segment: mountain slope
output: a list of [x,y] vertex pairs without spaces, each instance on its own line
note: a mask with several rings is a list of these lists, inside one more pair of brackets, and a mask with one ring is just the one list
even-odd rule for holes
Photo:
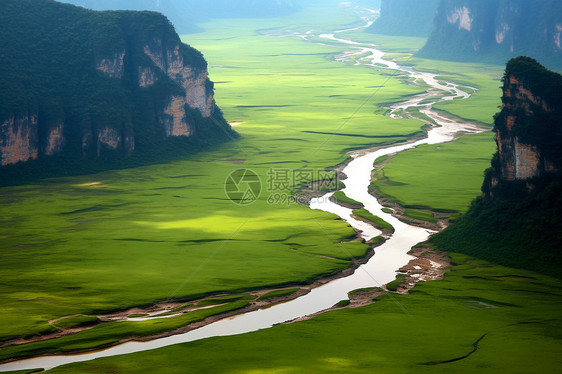
[[488,170],[482,187],[483,196],[475,200],[467,213],[445,230],[431,238],[431,242],[445,250],[464,253],[509,266],[526,268],[561,278],[559,269],[562,264],[562,165],[562,99],[559,94],[562,90],[562,76],[546,69],[535,60],[527,57],[519,57],[508,62],[503,82],[502,111],[495,116],[495,127],[498,150],[492,161],[492,168]]
[[207,1],[193,0],[61,0],[65,2],[97,10],[149,10],[161,12],[171,20],[180,33],[193,32],[199,30],[196,24],[212,18],[222,18],[243,17],[247,18],[279,16],[289,14],[298,9],[297,1],[293,0],[220,0]]
[[195,142],[211,142],[225,139],[233,134],[213,100],[213,84],[207,79],[207,64],[200,52],[182,43],[167,19],[158,13],[118,11],[97,12],[48,0],[3,0],[0,4],[0,41],[0,55],[5,56],[0,61],[0,165],[5,166],[22,161],[56,155],[64,155],[72,159],[117,158],[133,154],[146,154],[164,146],[172,138],[183,137],[187,148]]
[[380,16],[371,27],[366,30],[369,32],[389,35],[406,36],[420,36],[427,37],[431,31],[433,25],[433,21],[439,0],[382,0],[380,10]]
[[557,69],[562,69],[562,2],[555,0],[530,1],[520,0],[440,0],[432,31],[426,45],[419,51],[418,56],[439,59],[484,61],[499,63],[520,55],[526,55],[540,60],[547,65]]

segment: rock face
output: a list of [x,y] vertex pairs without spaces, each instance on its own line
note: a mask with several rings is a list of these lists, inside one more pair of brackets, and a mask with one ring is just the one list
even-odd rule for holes
[[519,55],[531,56],[554,68],[562,68],[562,45],[561,41],[562,21],[562,2],[555,0],[530,1],[526,0],[441,0],[438,6],[433,28],[427,43],[417,55],[424,57],[457,60],[483,60],[491,62],[501,62]]
[[508,62],[503,81],[502,111],[495,116],[495,127],[498,150],[492,161],[492,167],[488,170],[482,187],[483,195],[476,198],[466,213],[440,233],[431,237],[430,242],[441,250],[462,253],[507,266],[528,269],[557,277],[561,277],[562,254],[562,163],[562,76],[546,69],[535,60],[528,57],[517,57]]
[[369,32],[388,35],[409,36],[420,36],[427,37],[432,29],[434,17],[438,6],[439,0],[382,0],[380,10],[380,16],[368,30]]
[[534,180],[550,174],[555,174],[561,172],[562,162],[562,100],[558,92],[562,92],[562,76],[546,69],[535,60],[527,57],[520,57],[511,60],[507,66],[503,82],[502,111],[495,116],[495,128],[498,151],[492,164],[492,168],[483,189],[486,193],[491,194],[492,189],[501,182],[523,181],[527,183],[528,188],[533,188]]
[[17,118],[13,117],[6,120],[0,125],[0,146],[1,164],[4,165],[37,158],[39,152],[38,129],[37,114],[22,116]]
[[[208,78],[206,61],[198,51],[182,43],[167,19],[160,14],[149,12],[97,12],[48,0],[5,0],[0,5],[0,21],[4,25],[0,33],[0,40],[12,40],[0,46],[0,76],[6,77],[0,90],[0,165],[3,166],[64,152],[80,157],[86,156],[97,157],[109,154],[127,155],[139,148],[144,151],[169,137],[192,137],[213,134],[207,127],[213,127],[219,135],[232,132],[216,107],[213,96],[213,85]],[[30,55],[25,46],[29,40],[35,40],[34,48],[40,59]],[[33,26],[42,16],[45,30],[39,31]],[[10,30],[20,30],[13,35]]]

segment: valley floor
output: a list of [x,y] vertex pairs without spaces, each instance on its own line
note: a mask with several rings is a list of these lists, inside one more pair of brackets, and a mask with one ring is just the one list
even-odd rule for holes
[[[352,9],[328,6],[288,18],[257,21],[223,20],[203,25],[209,31],[186,36],[185,40],[203,52],[210,64],[210,74],[216,85],[216,98],[227,119],[236,123],[241,139],[191,158],[165,164],[78,177],[47,180],[36,185],[0,188],[0,271],[2,296],[0,342],[46,334],[87,324],[91,317],[127,309],[132,320],[102,324],[69,338],[49,340],[43,345],[0,349],[1,359],[13,358],[28,348],[27,354],[96,349],[120,339],[159,334],[213,314],[244,308],[262,294],[254,290],[280,288],[290,290],[270,297],[293,297],[293,289],[340,272],[368,253],[370,246],[353,239],[357,233],[332,215],[287,202],[299,183],[327,175],[325,169],[344,162],[349,150],[399,142],[423,132],[424,122],[412,119],[391,119],[385,116],[387,106],[419,92],[423,88],[405,84],[403,75],[336,62],[342,47],[307,43],[294,36],[321,27],[331,31],[357,20]],[[418,283],[407,295],[377,291],[362,299],[363,307],[338,309],[312,319],[239,336],[213,338],[130,355],[107,358],[53,369],[52,373],[136,373],[143,372],[192,373],[437,372],[476,372],[549,373],[561,368],[562,336],[562,281],[535,273],[499,266],[451,252],[451,264],[443,280]],[[386,164],[377,187],[386,197],[411,208],[410,214],[419,218],[435,217],[437,210],[464,211],[477,194],[494,145],[490,134],[478,134],[447,145],[421,147],[398,155]],[[393,59],[440,72],[446,78],[478,89],[469,100],[440,104],[438,109],[489,126],[498,104],[501,67],[414,59],[410,54],[424,42],[416,38],[395,38],[351,32],[352,36],[393,48]],[[226,177],[238,168],[249,168],[261,178],[263,191],[258,200],[250,205],[235,204],[224,195]],[[145,306],[175,301],[174,308],[200,308],[197,313],[160,320],[142,320]],[[464,180],[436,176],[436,171],[461,169]],[[295,171],[311,170],[315,178],[297,179]],[[288,180],[271,180],[271,174],[286,175]]]

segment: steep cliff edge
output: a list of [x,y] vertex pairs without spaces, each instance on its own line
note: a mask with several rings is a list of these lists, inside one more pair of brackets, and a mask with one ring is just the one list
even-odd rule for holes
[[431,58],[455,60],[470,60],[503,63],[510,58],[521,55],[526,55],[538,59],[551,68],[562,69],[562,2],[555,0],[530,1],[526,0],[440,0],[432,31],[426,45],[418,52],[418,56]]
[[382,0],[380,8],[380,16],[367,31],[373,33],[402,36],[419,36],[426,37],[430,34],[433,25],[433,21],[439,0]]
[[158,13],[146,12],[112,11],[98,12],[48,0],[3,0],[0,4],[0,53],[3,57],[0,61],[0,166],[7,166],[19,162],[62,154],[68,159],[115,159],[135,153],[148,153],[165,146],[171,138],[183,138],[186,147],[193,147],[196,142],[222,141],[235,134],[224,120],[213,99],[213,85],[207,76],[207,64],[200,52],[182,43],[167,19]]
[[503,79],[502,111],[495,116],[495,131],[498,150],[492,161],[492,167],[487,171],[482,188],[483,196],[475,200],[467,213],[442,232],[430,240],[444,250],[465,253],[507,265],[530,269],[559,277],[562,264],[562,178],[562,82],[562,76],[546,69],[535,60],[527,57],[519,57],[509,61]]
[[503,182],[518,181],[526,181],[528,188],[533,188],[533,179],[545,177],[549,174],[560,172],[562,165],[562,98],[560,94],[562,87],[562,76],[546,69],[535,60],[527,57],[518,57],[508,62],[503,82],[502,111],[495,116],[495,128],[498,151],[492,163],[492,166],[482,190],[489,196],[493,195],[493,188]]

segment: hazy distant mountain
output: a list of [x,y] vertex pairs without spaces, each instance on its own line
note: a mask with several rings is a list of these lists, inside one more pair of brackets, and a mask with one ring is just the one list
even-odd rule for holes
[[269,17],[285,15],[295,11],[298,7],[295,0],[181,0],[60,0],[60,1],[98,10],[115,10],[119,9],[136,10],[154,10],[162,13],[170,19],[178,31],[183,33],[197,30],[197,23],[213,18],[262,17]]
[[457,60],[477,60],[503,63],[510,58],[521,55],[527,55],[538,59],[547,66],[558,69],[562,68],[562,0],[542,0],[538,1],[520,0],[441,0],[438,7],[433,29],[427,43],[417,55],[424,57]]
[[369,32],[389,35],[408,36],[428,36],[432,29],[433,21],[439,0],[382,0],[380,7],[380,16],[368,30]]

